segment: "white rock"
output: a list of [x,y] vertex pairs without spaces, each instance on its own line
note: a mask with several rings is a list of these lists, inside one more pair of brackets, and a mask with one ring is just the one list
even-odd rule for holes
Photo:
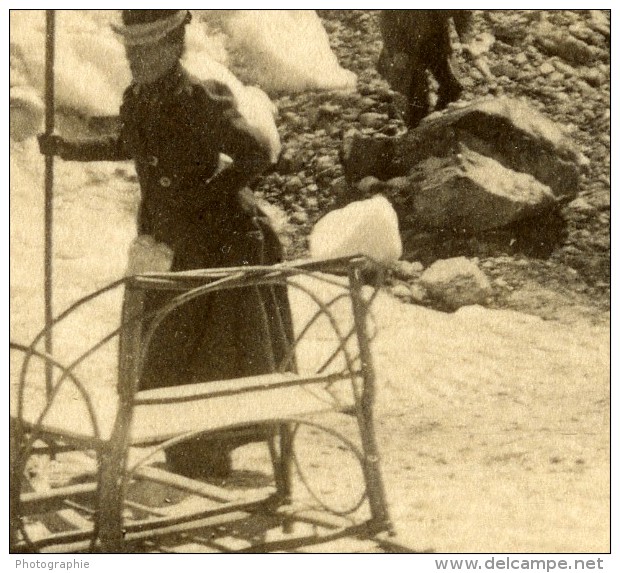
[[514,63],[518,65],[523,65],[527,63],[528,59],[527,55],[523,52],[519,52],[515,57],[514,59]]
[[422,263],[416,261],[412,262],[403,260],[396,263],[395,269],[398,275],[409,278],[413,277],[417,277],[424,269]]
[[399,283],[391,287],[391,291],[392,295],[405,300],[412,298],[411,294],[411,290],[408,285],[403,283]]
[[431,297],[442,302],[451,309],[457,309],[463,306],[470,305],[483,304],[492,292],[492,288],[488,279],[476,264],[464,257],[458,257],[437,261],[424,271],[420,279],[420,283],[427,291]]
[[360,180],[355,186],[363,193],[370,193],[372,189],[375,185],[380,184],[380,180],[373,176],[368,176]]
[[544,75],[548,75],[554,72],[555,71],[555,67],[551,64],[547,62],[545,62],[539,67],[539,71]]
[[584,213],[590,213],[596,209],[582,197],[578,197],[578,198],[569,203],[568,207],[573,210]]

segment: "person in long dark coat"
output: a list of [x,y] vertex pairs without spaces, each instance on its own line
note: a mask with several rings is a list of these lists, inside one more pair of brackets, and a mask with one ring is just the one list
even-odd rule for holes
[[[167,246],[173,251],[171,271],[204,268],[272,264],[282,261],[281,243],[247,186],[271,164],[269,143],[240,116],[232,93],[226,85],[213,81],[201,82],[187,73],[179,62],[184,50],[185,25],[192,16],[185,10],[124,10],[121,32],[134,81],[125,91],[120,112],[120,131],[117,136],[72,142],[55,135],[39,137],[41,151],[68,160],[85,161],[134,159],[141,189],[137,232]],[[272,372],[285,355],[292,330],[287,297],[284,288],[249,287],[238,290],[211,294],[176,311],[163,322],[152,343],[140,381],[140,389],[147,389]],[[224,477],[230,470],[230,450],[247,440],[201,439],[167,449],[167,462],[183,475]],[[152,292],[147,296],[145,313],[149,313],[171,299],[172,294]],[[231,166],[216,175],[221,152],[234,160]]]
[[380,16],[380,26],[383,42],[383,48],[377,66],[378,71],[388,82],[392,88],[407,97],[408,105],[405,121],[410,128],[416,127],[431,110],[427,72],[431,72],[438,84],[437,100],[435,110],[442,110],[450,103],[458,100],[462,92],[462,86],[453,71],[450,62],[452,51],[450,32],[450,19],[454,22],[455,28],[461,40],[467,39],[471,26],[472,14],[470,10],[412,10],[382,10]]

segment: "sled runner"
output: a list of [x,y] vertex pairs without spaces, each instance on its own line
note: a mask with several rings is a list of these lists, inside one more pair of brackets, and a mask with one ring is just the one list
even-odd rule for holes
[[[388,538],[392,530],[387,510],[374,431],[373,412],[375,381],[370,345],[368,310],[378,288],[363,285],[362,274],[371,262],[361,257],[318,262],[130,276],[78,301],[51,322],[29,345],[11,344],[12,373],[11,414],[11,551],[75,552],[216,551],[325,551],[325,543],[347,538],[349,547],[407,551]],[[293,310],[294,336],[286,356],[271,374],[138,391],[138,379],[152,331],[163,318],[183,305],[220,291],[251,286],[286,286]],[[263,427],[261,443],[252,444],[256,457],[270,462],[270,468],[245,472],[256,484],[231,482],[219,483],[177,475],[162,461],[164,449],[198,436],[219,435],[250,425]],[[46,335],[106,294],[123,286],[128,289],[120,327],[84,350],[68,364],[62,364],[41,348]],[[98,383],[80,378],[81,367],[106,349],[119,348],[117,386],[106,392]],[[59,465],[68,457],[91,469],[42,486],[32,482],[36,462]],[[144,292],[152,289],[174,291],[178,295],[155,317],[145,317],[141,311]],[[51,369],[51,386],[44,380]]]

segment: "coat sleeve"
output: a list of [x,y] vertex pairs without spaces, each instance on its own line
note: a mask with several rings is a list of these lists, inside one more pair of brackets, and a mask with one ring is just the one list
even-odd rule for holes
[[60,158],[71,161],[117,161],[128,160],[133,158],[127,143],[127,132],[125,124],[125,119],[129,112],[128,92],[125,92],[120,112],[120,126],[117,134],[100,137],[84,138],[73,140],[63,139],[63,143],[60,154]]
[[76,140],[63,140],[60,158],[71,161],[118,161],[131,159],[131,156],[125,145],[122,136],[120,135],[109,136],[98,138],[87,138]]
[[271,164],[269,141],[263,136],[259,130],[251,126],[239,112],[235,98],[229,87],[220,82],[210,81],[202,84],[200,104],[203,108],[204,120],[209,126],[209,131],[220,153],[228,155],[233,161],[233,165],[222,174],[222,180],[226,176],[228,185],[240,187],[248,184]]

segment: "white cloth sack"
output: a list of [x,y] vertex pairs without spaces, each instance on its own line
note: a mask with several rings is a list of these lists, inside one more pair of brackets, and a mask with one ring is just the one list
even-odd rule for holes
[[203,80],[215,80],[223,83],[228,86],[235,98],[238,110],[242,116],[260,135],[262,142],[269,150],[271,162],[276,164],[281,150],[281,143],[275,120],[277,108],[265,92],[255,86],[246,86],[240,81],[223,65],[211,58],[206,57],[197,50],[188,51],[184,58],[184,64],[190,73]]
[[397,215],[389,201],[380,194],[369,199],[351,203],[343,208],[332,211],[319,220],[314,227],[309,237],[310,253],[312,258],[323,259],[359,255],[365,255],[379,262],[397,261],[402,256],[402,243],[399,231]]

